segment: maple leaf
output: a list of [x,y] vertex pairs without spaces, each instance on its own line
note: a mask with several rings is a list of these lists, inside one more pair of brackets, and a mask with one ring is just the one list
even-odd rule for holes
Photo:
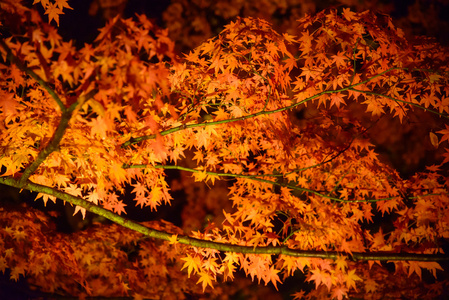
[[263,280],[265,281],[265,285],[267,285],[269,281],[270,282],[273,284],[276,289],[277,290],[278,290],[277,286],[277,282],[278,282],[282,283],[278,275],[279,271],[274,268],[274,266],[272,266],[268,269],[270,270],[265,271],[262,275]]
[[86,213],[86,209],[77,205],[76,204],[75,209],[73,215],[73,216],[76,215],[77,212],[80,212],[82,215],[83,220],[85,219]]
[[251,244],[256,248],[259,244],[259,243],[263,243],[265,241],[266,237],[265,233],[256,232],[253,236],[249,242]]
[[219,176],[218,175],[208,174],[207,173],[207,177],[206,181],[211,181],[209,182],[213,185],[215,184],[215,180],[219,178]]
[[346,287],[342,286],[337,286],[339,287],[334,288],[332,294],[332,296],[339,300],[341,300],[345,297],[347,296],[348,289]]
[[330,107],[332,107],[334,105],[338,108],[340,108],[340,104],[346,105],[344,104],[346,104],[343,98],[337,94],[332,93],[330,97],[331,99]]
[[94,259],[94,257],[92,253],[84,253],[81,259],[82,263],[84,263],[88,265],[91,265]]
[[296,41],[296,36],[291,35],[287,33],[284,33],[282,34],[285,40],[289,43],[295,43]]
[[442,163],[443,164],[447,163],[448,161],[449,163],[449,148],[445,148],[445,151],[443,155],[444,159]]
[[58,199],[54,196],[49,195],[47,194],[39,193],[37,194],[35,199],[43,198],[42,199],[44,203],[44,205],[45,207],[48,201],[49,200],[50,200],[54,203],[56,203],[56,199]]
[[[148,198],[142,195],[136,195],[136,197],[134,199],[135,203],[136,202],[135,206],[140,206],[141,208],[147,206],[149,201],[148,202]],[[154,209],[156,208],[158,203],[152,205],[150,204],[152,209]]]
[[422,266],[420,267],[425,268],[430,271],[434,278],[437,278],[436,270],[444,271],[444,270],[438,262],[434,262],[430,261],[428,262],[417,262]]
[[200,272],[199,275],[200,277],[198,281],[196,282],[198,283],[202,282],[203,292],[204,292],[207,286],[214,288],[213,284],[212,283],[212,278],[210,274],[206,272]]
[[134,193],[136,193],[137,196],[141,196],[145,195],[147,191],[146,186],[142,184],[139,182],[135,183],[137,184],[130,184],[135,187],[134,188],[131,192]]
[[55,1],[55,5],[61,9],[62,11],[65,8],[69,9],[73,9],[74,8],[70,7],[67,0],[53,0]]
[[284,60],[285,64],[285,67],[290,71],[297,67],[297,60],[293,57],[288,57],[288,58]]
[[156,156],[157,157],[162,160],[164,160],[167,158],[168,152],[166,146],[165,148],[164,138],[159,134],[156,135],[156,140],[150,142],[152,150],[153,150]]
[[2,108],[2,113],[9,118],[14,115],[18,113],[16,108],[18,104],[16,100],[15,99],[14,94],[10,93],[5,93],[5,91],[1,90],[0,93],[0,108]]
[[191,175],[193,176],[195,181],[202,181],[206,179],[208,175],[206,171],[207,170],[203,170],[203,171],[196,172]]
[[151,210],[156,210],[157,208],[161,203],[161,199],[163,195],[161,187],[157,186],[155,187],[153,187],[150,193],[150,197],[145,199],[145,204],[150,206],[151,208]]
[[385,113],[384,108],[383,110],[383,105],[377,101],[374,97],[370,97],[365,101],[361,103],[363,104],[367,104],[367,108],[366,110],[367,112],[371,112],[373,116],[379,116]]
[[42,3],[41,4],[45,9],[49,4],[49,0],[34,0],[33,2],[33,6],[34,5],[38,3]]
[[233,273],[236,271],[236,266],[233,264],[238,263],[239,259],[239,255],[237,253],[231,252],[233,253],[227,252],[226,251],[226,256],[223,260],[226,264],[222,267],[224,270],[224,274],[225,280],[228,278],[232,280],[234,277]]
[[345,67],[347,64],[348,59],[345,54],[344,52],[338,52],[337,55],[333,55],[332,58],[334,59],[331,61],[337,65],[337,67]]
[[356,270],[351,270],[346,274],[345,279],[346,277],[346,285],[349,289],[351,288],[355,288],[353,289],[357,290],[356,285],[356,281],[362,281],[362,279],[358,276],[355,274]]
[[13,238],[16,240],[20,241],[21,240],[25,240],[27,236],[26,232],[22,230],[14,230],[13,234]]
[[24,262],[20,262],[20,263],[11,269],[10,278],[11,279],[17,282],[19,279],[20,275],[24,276],[25,275],[25,271],[26,267]]
[[445,142],[443,141],[449,140],[449,125],[445,124],[445,129],[443,129],[439,131],[436,132],[443,135],[440,140],[440,143]]
[[293,294],[292,295],[294,298],[294,300],[299,300],[304,299],[305,293],[305,291],[298,291]]
[[217,121],[221,120],[225,120],[229,118],[229,114],[223,109],[222,108],[218,108],[217,111],[216,111],[212,113],[216,115],[215,120]]
[[56,23],[58,27],[59,25],[59,15],[64,14],[61,8],[59,7],[55,4],[49,3],[49,4],[45,6],[45,14],[47,14],[49,18],[49,24],[54,19]]
[[119,200],[121,201],[117,201],[112,207],[114,212],[115,213],[119,215],[122,213],[125,213],[126,215],[126,212],[124,208],[127,205],[123,203],[123,201]]
[[[185,263],[181,269],[182,270],[186,268],[187,268],[189,278],[193,271],[194,271],[193,275],[199,272],[199,268],[201,264],[201,260],[197,257],[193,257],[189,254],[187,254],[187,257],[184,257],[180,259],[186,262]],[[206,283],[207,285],[207,280]]]
[[364,279],[365,291],[368,293],[375,292],[377,289],[378,284],[377,284],[375,280],[369,278],[365,280]]
[[6,268],[8,268],[8,265],[6,260],[2,255],[0,258],[0,270],[4,275]]
[[230,112],[232,116],[232,117],[237,118],[239,118],[243,116],[244,114],[244,112],[241,107],[235,105],[233,106],[232,106],[228,109]]
[[70,184],[66,187],[64,189],[65,192],[76,197],[81,197],[82,195],[82,190],[79,186],[75,184],[69,183]]
[[328,291],[330,291],[332,284],[333,279],[331,274],[328,271],[316,269],[314,273],[312,270],[313,275],[310,278],[310,280],[315,280],[316,288],[322,283],[327,287]]
[[108,129],[108,126],[104,118],[100,116],[98,117],[93,119],[88,123],[91,128],[90,134],[93,136],[98,135],[101,139],[106,138]]
[[[87,100],[86,102],[98,116],[103,117],[105,116],[105,110],[102,104],[99,102],[91,98],[92,99]],[[65,79],[69,84],[72,82],[66,79]],[[108,112],[111,113],[111,111]]]
[[349,21],[358,19],[357,14],[355,12],[351,12],[350,9],[351,8],[343,8],[343,15],[346,19],[347,20]]
[[348,266],[347,267],[346,257],[342,256],[339,256],[337,260],[335,261],[336,265],[336,269],[338,269],[342,271],[346,271],[345,270]]
[[422,279],[422,275],[421,266],[420,267],[419,262],[415,262],[411,261],[407,263],[407,264],[409,268],[408,276],[412,275],[411,274],[415,273],[420,277],[418,278]]
[[172,235],[169,239],[169,244],[171,244],[175,245],[179,243],[177,239],[179,237],[177,236],[179,235],[176,234]]

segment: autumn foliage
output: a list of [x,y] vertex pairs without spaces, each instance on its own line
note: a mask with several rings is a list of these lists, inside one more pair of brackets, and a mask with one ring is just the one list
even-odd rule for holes
[[[298,282],[293,297],[314,299],[355,297],[371,299],[400,298],[433,298],[448,292],[446,253],[449,235],[449,203],[447,166],[449,161],[449,50],[427,38],[407,39],[388,16],[369,12],[356,13],[348,9],[331,9],[296,20],[295,35],[275,32],[267,21],[256,18],[239,18],[225,26],[223,31],[186,54],[176,55],[167,30],[159,29],[142,14],[132,19],[113,18],[99,33],[94,42],[78,48],[58,34],[57,24],[70,5],[64,0],[33,2],[43,7],[48,20],[15,0],[1,2],[0,79],[0,183],[35,192],[37,201],[67,201],[84,215],[86,210],[105,217],[117,224],[98,224],[70,235],[57,232],[49,215],[24,206],[19,209],[0,208],[0,270],[15,280],[25,277],[30,285],[45,293],[82,296],[130,296],[140,298],[182,299],[188,295],[228,298],[247,288],[248,280],[234,280],[243,274],[255,282],[279,288],[285,281],[303,274],[313,289]],[[380,135],[378,124],[400,128],[420,128],[419,146],[426,149],[430,165],[411,175],[400,174],[379,150],[375,141],[388,140],[388,130]],[[182,217],[182,229],[164,220],[140,223],[125,219],[127,190],[131,190],[133,205],[155,212],[163,206],[176,204],[172,190],[185,189],[189,195]],[[200,199],[192,187],[199,184],[214,194]],[[178,170],[182,179],[171,183],[167,181],[167,170]]]

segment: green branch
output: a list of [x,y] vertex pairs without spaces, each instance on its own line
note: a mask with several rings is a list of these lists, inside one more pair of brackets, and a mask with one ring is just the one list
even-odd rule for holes
[[[404,70],[404,68],[397,67],[393,67],[371,77],[370,78],[355,84],[350,84],[349,86],[339,89],[323,91],[291,105],[273,110],[263,110],[255,113],[240,117],[223,120],[199,123],[185,124],[162,131],[158,134],[162,136],[168,135],[189,128],[197,128],[211,126],[228,123],[241,121],[263,115],[268,115],[292,109],[298,106],[327,94],[340,93],[346,91],[354,91],[366,94],[376,95],[388,98],[394,101],[405,103],[447,118],[449,117],[436,111],[424,107],[416,104],[393,98],[392,97],[367,91],[355,89],[355,87],[365,84],[383,75],[396,70]],[[131,139],[124,143],[120,147],[125,148],[146,140],[155,139],[157,135],[155,134],[129,138]]]
[[[263,115],[268,115],[292,109],[300,105],[327,94],[337,93],[353,89],[355,87],[366,83],[376,78],[394,70],[398,70],[400,68],[392,68],[375,75],[368,79],[358,83],[349,85],[349,86],[339,89],[335,90],[323,91],[294,104],[273,110],[263,110],[255,113],[240,117],[223,120],[209,122],[189,124],[185,124],[175,127],[159,132],[160,135],[163,136],[171,134],[189,128],[195,128],[211,126],[228,123],[241,121]],[[124,148],[129,147],[129,146],[146,140],[155,139],[158,134],[153,134],[133,138],[135,137],[130,138],[127,142],[123,143],[121,147]]]
[[[9,177],[0,177],[0,183],[7,185],[53,196],[70,203],[84,208],[88,211],[106,218],[124,227],[140,233],[148,237],[168,241],[172,238],[172,234],[147,227],[118,215],[112,212],[85,200],[57,190],[49,187],[29,182],[21,183],[13,178]],[[207,248],[222,251],[249,254],[260,254],[283,255],[297,257],[305,257],[329,259],[336,259],[344,253],[333,251],[322,251],[291,249],[285,246],[265,246],[261,247],[247,246],[243,246],[198,239],[186,236],[178,236],[176,241],[182,244],[202,248]],[[354,260],[405,261],[449,261],[449,255],[433,254],[403,253],[381,252],[363,253],[365,252],[353,252],[347,255]]]
[[381,94],[379,93],[368,91],[360,90],[352,88],[349,89],[352,91],[353,91],[370,95],[379,96],[377,97],[382,97],[398,102],[410,105],[421,109],[425,111],[428,111],[435,114],[445,118],[449,120],[449,116],[446,114],[440,113],[436,111],[425,107],[418,104],[402,100],[386,95]]
[[60,142],[68,125],[69,121],[71,117],[71,112],[66,111],[61,115],[61,120],[49,143],[47,144],[45,148],[41,150],[36,158],[30,165],[26,167],[20,178],[19,183],[20,185],[24,185],[32,174],[33,174],[42,163],[53,151],[57,150]]
[[53,152],[57,150],[67,128],[73,112],[77,106],[80,101],[83,102],[94,96],[97,92],[97,90],[92,90],[87,94],[82,96],[67,109],[62,113],[60,122],[51,139],[44,149],[41,150],[36,158],[30,165],[26,167],[19,180],[19,184],[25,184],[29,178],[37,169],[49,155]]
[[6,59],[17,66],[22,71],[30,76],[42,87],[46,90],[55,101],[61,110],[62,112],[61,119],[50,141],[42,151],[41,150],[35,160],[27,167],[26,167],[19,180],[19,184],[23,185],[49,155],[58,149],[60,142],[64,135],[66,128],[67,128],[73,112],[79,103],[89,99],[98,91],[94,89],[85,95],[83,95],[69,107],[67,108],[53,88],[50,87],[46,81],[45,81],[38,75],[24,64],[19,58],[14,55],[8,45],[2,40],[0,40],[0,44],[6,52]]
[[[204,172],[208,175],[222,177],[243,178],[252,180],[273,185],[276,185],[303,192],[307,192],[325,198],[329,199],[336,202],[351,203],[371,202],[376,202],[390,200],[402,197],[399,195],[385,198],[371,199],[365,199],[347,200],[335,197],[325,194],[319,192],[311,189],[303,188],[293,185],[281,182],[273,181],[261,178],[259,177],[273,177],[270,175],[249,175],[241,174],[225,173],[221,173],[195,169],[174,165],[128,165],[124,164],[123,168],[146,168],[148,167],[158,169],[164,169],[177,170],[184,171],[192,173],[202,173]],[[436,196],[441,194],[426,194],[418,196],[411,197],[407,197],[407,199],[414,199],[420,197]]]

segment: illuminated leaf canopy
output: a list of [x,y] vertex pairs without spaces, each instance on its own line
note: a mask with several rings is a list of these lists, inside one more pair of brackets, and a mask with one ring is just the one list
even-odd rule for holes
[[[333,298],[366,295],[376,299],[383,295],[433,297],[448,289],[448,280],[438,276],[443,269],[439,262],[449,260],[443,250],[449,236],[449,206],[447,164],[449,157],[449,50],[428,39],[407,40],[402,31],[394,26],[388,16],[331,9],[298,20],[297,36],[275,32],[267,21],[254,18],[239,18],[227,25],[222,32],[185,55],[177,56],[168,34],[141,15],[133,19],[113,18],[99,33],[94,42],[78,48],[58,35],[57,29],[43,21],[36,11],[11,0],[1,4],[2,36],[0,42],[0,145],[1,183],[33,192],[45,202],[61,199],[74,205],[84,215],[87,210],[118,224],[99,225],[70,237],[55,232],[47,215],[27,208],[25,213],[0,209],[0,271],[10,270],[10,279],[17,280],[23,275],[43,292],[88,296],[181,297],[185,294],[232,295],[244,282],[225,290],[223,281],[233,281],[239,269],[255,282],[277,286],[300,271],[315,285],[306,297]],[[383,160],[373,142],[372,128],[384,120],[405,129],[417,122],[425,123],[421,139],[435,157],[434,164],[407,178]],[[210,222],[203,222],[196,213],[183,213],[183,229],[164,221],[139,224],[126,218],[126,189],[131,188],[134,205],[156,211],[162,206],[177,203],[167,178],[167,170],[177,170],[183,177],[185,190],[201,181],[212,191],[218,186],[226,190],[221,198],[190,199],[186,209],[195,212],[201,204],[214,213]],[[40,1],[52,23],[58,24],[60,15],[69,7],[66,0]],[[422,279],[424,273],[432,276],[432,283]],[[387,260],[394,265],[394,273],[387,266]],[[381,134],[388,137],[396,132],[386,131]],[[304,294],[298,288],[297,298]]]

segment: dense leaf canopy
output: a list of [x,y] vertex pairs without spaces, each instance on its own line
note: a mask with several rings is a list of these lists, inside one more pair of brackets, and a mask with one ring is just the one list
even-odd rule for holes
[[[407,297],[432,298],[447,292],[449,282],[442,266],[448,258],[444,251],[449,238],[449,204],[447,164],[449,160],[449,50],[428,38],[408,39],[386,15],[332,8],[296,21],[295,35],[276,32],[268,22],[258,18],[238,18],[226,25],[223,31],[186,54],[177,56],[167,30],[160,29],[142,14],[130,19],[112,18],[100,32],[93,43],[78,47],[60,36],[55,26],[70,7],[66,0],[33,1],[44,8],[49,23],[35,10],[12,0],[0,3],[1,38],[0,43],[0,183],[38,193],[35,198],[46,203],[60,199],[73,205],[84,216],[87,210],[113,221],[115,225],[99,224],[71,235],[56,232],[49,215],[23,206],[20,210],[0,208],[0,269],[16,281],[22,276],[41,291],[63,295],[183,298],[187,295],[230,296],[247,287],[248,281],[233,280],[242,273],[253,281],[276,287],[301,273],[314,289],[296,290],[294,297],[342,299],[349,296],[376,299]],[[415,147],[426,149],[430,164],[412,175],[403,175],[378,152],[381,139],[386,146],[405,132],[418,136]],[[180,200],[172,196],[175,189],[184,189],[188,195],[180,228],[164,220],[140,223],[125,218],[129,193],[134,206],[155,211]],[[179,170],[181,178],[171,183],[167,180],[170,170]],[[200,186],[211,192],[197,193]]]

